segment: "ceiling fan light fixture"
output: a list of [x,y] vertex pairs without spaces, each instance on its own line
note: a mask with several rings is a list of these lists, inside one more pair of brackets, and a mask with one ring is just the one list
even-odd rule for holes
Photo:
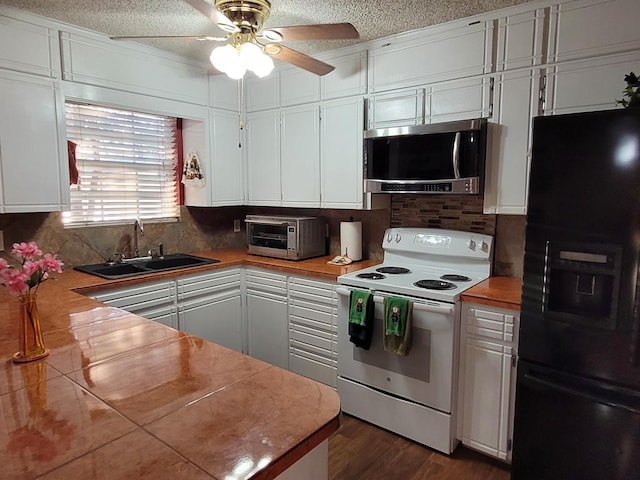
[[263,30],[261,33],[261,37],[271,42],[279,42],[283,41],[283,35],[278,32],[274,30]]
[[249,41],[238,46],[228,44],[224,46],[216,47],[212,52],[210,58],[211,62],[216,69],[226,74],[233,79],[238,79],[243,77],[247,70],[254,72],[257,76],[262,78],[267,75],[273,70],[274,66],[272,59],[263,53],[262,49],[257,45]]

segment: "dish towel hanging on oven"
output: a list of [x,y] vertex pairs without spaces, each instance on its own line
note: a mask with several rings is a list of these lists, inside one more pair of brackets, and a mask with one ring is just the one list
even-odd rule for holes
[[373,313],[374,309],[373,300],[373,295],[366,291],[356,290],[352,290],[350,296],[349,320],[348,329],[350,341],[358,347],[368,351],[371,344],[373,325]]
[[404,356],[408,355],[411,347],[412,333],[412,317],[413,303],[407,299],[395,297],[386,297],[384,300],[384,317],[383,340],[383,346],[385,351],[394,353]]

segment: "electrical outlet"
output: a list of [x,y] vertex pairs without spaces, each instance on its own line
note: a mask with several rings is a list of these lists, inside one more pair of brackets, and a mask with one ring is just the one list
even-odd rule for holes
[[4,231],[0,230],[0,251],[4,251],[4,243],[3,232]]
[[240,232],[241,230],[241,228],[240,219],[234,219],[233,225],[233,229],[234,233]]

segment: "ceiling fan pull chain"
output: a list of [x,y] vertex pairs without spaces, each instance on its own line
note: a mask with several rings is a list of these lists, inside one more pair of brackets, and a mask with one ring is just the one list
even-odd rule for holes
[[238,133],[239,135],[239,139],[238,148],[242,148],[242,132],[244,129],[244,84],[243,86],[244,80],[242,76],[238,81],[238,104],[239,112],[238,110],[239,129]]

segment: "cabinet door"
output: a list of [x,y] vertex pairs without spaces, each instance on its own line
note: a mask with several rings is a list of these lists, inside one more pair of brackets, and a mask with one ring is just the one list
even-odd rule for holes
[[286,297],[282,295],[277,295],[248,288],[246,295],[248,326],[248,333],[249,355],[284,369],[288,369],[288,326]]
[[496,71],[505,71],[520,68],[531,68],[544,62],[543,53],[545,13],[544,8],[506,16],[498,19],[496,66]]
[[271,110],[248,115],[247,130],[247,138],[248,194],[249,205],[258,205],[279,206],[281,202],[281,175],[280,152],[280,115],[279,110]]
[[637,50],[629,53],[597,57],[585,60],[567,62],[553,66],[547,69],[547,75],[546,98],[544,106],[544,115],[552,115],[611,109],[616,107],[615,99],[622,99],[622,91],[626,85],[623,77],[631,71],[637,71],[640,60],[640,54]]
[[358,209],[363,207],[363,101],[361,97],[324,102],[322,106],[321,121],[321,143],[320,150],[321,156],[320,163],[321,173],[320,177],[321,203],[322,208],[337,208]]
[[62,116],[62,104],[58,102],[58,94],[52,80],[23,74],[0,72],[0,155],[2,182],[2,198],[4,205],[4,213],[58,211],[69,203],[69,185],[68,166],[66,160],[66,144],[64,150],[64,162],[60,162],[63,154],[59,142],[59,126]]
[[240,146],[244,144],[243,137],[244,133],[240,128],[240,121],[237,113],[218,110],[211,110],[211,125],[212,131],[211,144],[211,159],[212,171],[210,176],[211,184],[212,206],[240,205],[244,204],[244,174],[242,150]]
[[179,321],[180,329],[188,333],[227,347],[240,352],[243,350],[242,333],[242,304],[239,288],[229,291],[221,292],[189,302],[181,303],[179,309]]
[[368,99],[368,129],[416,125],[424,123],[424,89],[411,89],[385,94],[376,95]]
[[426,90],[425,123],[435,123],[477,118],[491,117],[491,79],[485,77],[465,80],[460,80],[445,82],[429,86]]
[[463,402],[463,444],[503,460],[508,460],[511,452],[509,439],[510,423],[509,419],[512,415],[511,400],[512,379],[515,379],[511,347],[472,338],[467,338],[465,345],[465,368]]
[[274,70],[271,74],[263,78],[259,78],[253,75],[247,75],[245,82],[246,102],[248,112],[273,109],[280,107],[280,92],[279,73]]
[[322,59],[336,68],[329,74],[321,77],[321,96],[323,100],[349,96],[366,94],[367,90],[367,53],[363,51],[337,57],[333,57]]
[[308,103],[320,101],[320,78],[319,76],[298,68],[283,70],[280,74],[280,90],[281,104],[283,107]]
[[319,107],[315,104],[283,109],[282,116],[281,159],[282,205],[294,207],[318,207],[320,203],[320,125]]
[[638,26],[640,15],[640,3],[636,0],[580,0],[568,2],[561,2],[551,7],[549,42],[550,62],[560,62],[612,53],[636,50],[640,49],[640,30]]
[[524,70],[518,72],[501,74],[496,77],[494,97],[494,121],[489,123],[484,202],[484,213],[511,214],[526,215],[528,192],[528,177],[530,165],[530,155],[532,124],[532,118],[538,114],[538,96],[540,81],[540,74],[538,70]]

